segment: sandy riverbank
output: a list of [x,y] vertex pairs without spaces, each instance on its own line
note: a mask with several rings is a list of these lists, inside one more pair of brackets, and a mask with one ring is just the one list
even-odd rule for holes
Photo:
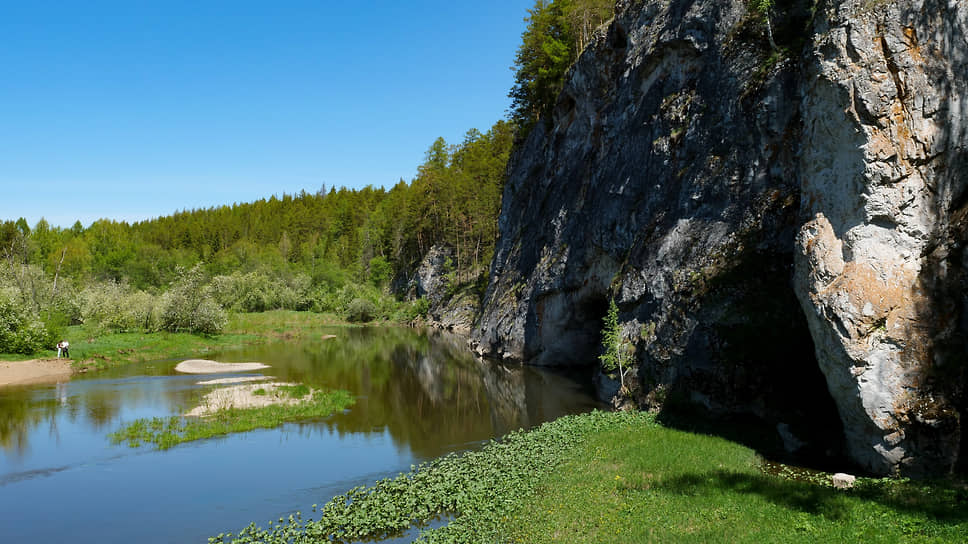
[[35,359],[26,361],[10,362],[0,362],[0,387],[11,385],[25,385],[45,383],[61,383],[69,380],[72,373],[69,359]]

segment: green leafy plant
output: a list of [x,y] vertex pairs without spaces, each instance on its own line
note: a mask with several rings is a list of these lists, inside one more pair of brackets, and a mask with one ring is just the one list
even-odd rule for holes
[[368,322],[373,320],[377,311],[376,305],[366,299],[360,298],[356,298],[349,303],[346,312],[346,319],[351,322]]
[[615,301],[611,298],[608,311],[604,319],[604,325],[602,331],[602,344],[604,351],[599,358],[604,370],[611,372],[617,370],[619,375],[622,391],[627,392],[625,377],[631,358],[630,344],[624,337],[622,329],[618,319],[618,308]]

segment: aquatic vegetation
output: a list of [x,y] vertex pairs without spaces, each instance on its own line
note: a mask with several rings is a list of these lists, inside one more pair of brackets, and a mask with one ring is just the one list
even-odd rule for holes
[[304,520],[299,512],[264,529],[252,524],[236,535],[222,534],[210,539],[212,543],[232,542],[303,543],[334,540],[344,541],[393,535],[409,528],[412,523],[426,523],[442,516],[453,516],[453,520],[443,527],[421,533],[422,542],[493,542],[505,534],[507,516],[534,498],[536,483],[568,458],[568,453],[590,432],[613,427],[651,425],[653,420],[650,414],[593,412],[579,416],[567,416],[528,432],[518,431],[510,433],[498,441],[491,441],[480,450],[448,455],[413,468],[409,472],[365,486],[354,488],[332,499],[320,509],[312,508],[320,514],[319,520]]
[[[262,428],[272,428],[288,422],[329,416],[352,405],[355,399],[348,391],[313,391],[310,399],[294,404],[278,404],[254,408],[228,408],[222,409],[207,417],[189,417],[175,416],[137,419],[108,436],[113,444],[125,444],[131,447],[138,447],[149,444],[163,450],[185,442]],[[301,391],[300,386],[291,386],[294,393],[286,393],[294,398],[302,398],[309,395],[308,388],[305,394],[297,396]]]

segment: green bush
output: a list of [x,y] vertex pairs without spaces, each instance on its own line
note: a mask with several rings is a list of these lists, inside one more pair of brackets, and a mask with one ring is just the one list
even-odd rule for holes
[[260,312],[279,309],[300,310],[309,309],[312,305],[310,294],[311,278],[305,274],[295,274],[287,277],[263,270],[243,274],[238,272],[215,277],[211,283],[213,298],[224,308],[245,312]]
[[50,348],[55,342],[52,334],[42,322],[25,307],[14,300],[5,293],[0,293],[0,352],[30,354],[41,350]]
[[220,333],[228,321],[224,311],[212,297],[200,265],[189,269],[178,268],[178,277],[168,292],[163,295],[159,304],[158,316],[160,327],[169,331],[183,331],[210,334]]
[[401,303],[392,317],[393,320],[402,323],[410,323],[419,318],[426,318],[429,310],[429,300],[425,298],[420,298],[411,302]]
[[89,285],[77,295],[78,314],[82,323],[92,327],[96,330],[118,332],[141,330],[151,331],[159,328],[154,311],[159,302],[155,296],[141,291],[132,291],[126,283],[110,281]]
[[158,329],[158,324],[154,310],[159,302],[158,298],[142,291],[136,291],[125,296],[123,300],[119,321],[121,325],[120,330],[130,331],[131,330],[138,330],[153,331]]
[[376,305],[367,299],[357,298],[351,301],[348,306],[346,312],[346,320],[352,322],[368,322],[373,320],[377,312]]

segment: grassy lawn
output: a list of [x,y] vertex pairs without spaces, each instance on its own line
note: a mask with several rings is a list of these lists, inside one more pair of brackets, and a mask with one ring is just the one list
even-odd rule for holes
[[720,438],[677,431],[654,424],[636,424],[592,433],[571,452],[567,462],[538,480],[536,498],[510,515],[509,541],[534,543],[743,542],[965,542],[968,537],[968,490],[954,483],[918,483],[901,480],[858,479],[858,485],[850,491],[835,490],[829,483],[829,475],[818,474],[806,481],[764,473],[753,450]]
[[[344,323],[333,315],[291,311],[269,311],[271,312],[232,314],[226,327],[222,334],[210,336],[186,333],[154,332],[101,333],[82,326],[71,326],[63,336],[71,343],[71,357],[73,366],[80,371],[92,370],[138,362],[181,357],[202,357],[212,351],[249,344],[308,337],[318,331],[320,326],[338,326]],[[56,356],[56,350],[26,356],[21,354],[0,354],[0,361],[18,361],[39,358],[52,358]]]

